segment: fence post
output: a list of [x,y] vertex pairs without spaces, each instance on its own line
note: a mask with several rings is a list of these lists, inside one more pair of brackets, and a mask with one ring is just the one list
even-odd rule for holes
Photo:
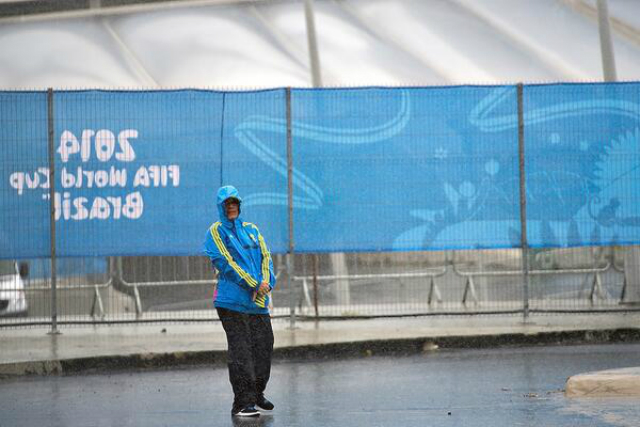
[[293,216],[293,188],[292,131],[291,96],[291,87],[285,88],[286,108],[286,133],[287,155],[287,176],[288,198],[288,242],[289,240],[287,259],[287,275],[289,294],[290,318],[290,327],[292,330],[295,326],[295,305],[294,282],[292,277],[294,273],[294,267],[293,263],[294,251]]
[[617,81],[616,65],[612,39],[611,37],[610,24],[607,1],[605,0],[597,0],[597,6],[598,24],[602,62],[604,80],[607,82],[613,82]]
[[525,155],[523,99],[523,83],[517,84],[517,104],[518,126],[519,171],[520,205],[521,239],[522,270],[523,280],[523,318],[526,323],[529,316],[529,287],[530,283],[529,268],[529,252],[527,236],[526,196]]
[[322,87],[322,81],[319,56],[317,42],[315,24],[315,20],[313,4],[313,0],[304,0],[305,19],[306,25],[308,46],[310,59],[310,63],[312,75],[312,83],[313,87]]
[[49,188],[49,206],[50,238],[50,245],[51,287],[51,297],[50,301],[51,315],[51,329],[49,334],[59,334],[57,327],[57,281],[56,248],[56,234],[55,211],[55,168],[54,145],[53,89],[49,88],[47,92],[48,137]]
[[312,254],[313,264],[313,301],[314,305],[315,317],[317,318],[319,317],[318,298],[318,285],[319,263],[318,254]]

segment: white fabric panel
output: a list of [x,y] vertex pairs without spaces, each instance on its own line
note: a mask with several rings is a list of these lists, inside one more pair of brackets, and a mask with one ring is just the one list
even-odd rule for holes
[[112,18],[112,26],[139,59],[147,71],[163,87],[228,87],[241,86],[246,87],[300,86],[306,84],[307,70],[283,52],[264,26],[249,13],[249,8],[245,6],[230,7],[204,7],[162,11]]
[[[0,24],[0,89],[46,88],[171,88],[182,87],[249,88],[293,86],[310,86],[311,80],[303,3],[298,1],[228,6],[185,6],[104,17],[74,18]],[[397,85],[424,85],[601,80],[602,75],[597,22],[571,5],[572,0],[315,0],[319,52],[324,85],[331,86]],[[609,0],[610,14],[638,33],[638,40],[614,31],[614,47],[619,80],[640,80],[640,1]],[[595,8],[595,0],[583,0],[582,6]]]
[[42,89],[50,86],[62,88],[109,87],[135,87],[144,83],[123,59],[119,51],[105,29],[100,20],[92,19],[82,20],[63,20],[55,22],[36,22],[20,24],[0,24],[0,87],[7,89]]

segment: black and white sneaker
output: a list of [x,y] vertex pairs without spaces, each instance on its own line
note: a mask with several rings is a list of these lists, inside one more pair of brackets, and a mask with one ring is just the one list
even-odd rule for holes
[[267,411],[272,411],[274,408],[274,404],[267,399],[263,396],[262,396],[258,398],[256,406],[261,409]]
[[238,411],[234,411],[233,414],[234,416],[245,417],[252,417],[259,416],[260,412],[253,406],[248,406]]

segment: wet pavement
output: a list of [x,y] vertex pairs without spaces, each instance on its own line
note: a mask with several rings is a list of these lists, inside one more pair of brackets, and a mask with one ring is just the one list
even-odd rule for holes
[[411,356],[383,357],[379,356],[332,360],[276,361],[267,395],[277,405],[273,414],[234,423],[230,415],[231,391],[225,368],[189,368],[160,371],[129,372],[93,375],[34,377],[17,377],[0,382],[0,423],[1,427],[148,426],[355,426],[488,426],[492,427],[535,426],[612,426],[637,427],[640,423],[640,404],[634,398],[567,398],[562,391],[568,377],[583,372],[640,365],[640,344],[605,344],[599,345],[437,350]]
[[[437,316],[330,321],[319,322],[297,321],[295,329],[289,329],[289,322],[282,319],[273,322],[276,350],[315,348],[340,345],[365,350],[369,343],[397,343],[401,339],[418,345],[424,341],[433,341],[442,346],[486,347],[528,342],[537,343],[600,341],[616,341],[616,335],[628,335],[629,339],[637,341],[640,322],[640,313],[623,313],[595,314],[532,316],[524,323],[521,316],[498,315],[492,316]],[[0,329],[0,374],[55,373],[78,370],[95,367],[99,364],[113,366],[113,361],[138,367],[140,359],[153,366],[157,357],[163,365],[169,356],[177,365],[189,358],[209,358],[213,354],[221,357],[226,349],[226,338],[219,321],[196,324],[180,324],[158,325],[154,324],[61,328],[62,335],[48,334],[48,328]]]

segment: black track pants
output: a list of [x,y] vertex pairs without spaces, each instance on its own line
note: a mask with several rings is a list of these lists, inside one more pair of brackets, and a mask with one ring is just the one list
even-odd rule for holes
[[270,317],[268,314],[264,315],[246,314],[221,308],[216,308],[226,334],[228,345],[228,359],[229,376],[234,394],[234,401],[232,411],[235,412],[247,406],[256,404],[257,398],[263,394],[270,377],[272,353],[274,340]]

